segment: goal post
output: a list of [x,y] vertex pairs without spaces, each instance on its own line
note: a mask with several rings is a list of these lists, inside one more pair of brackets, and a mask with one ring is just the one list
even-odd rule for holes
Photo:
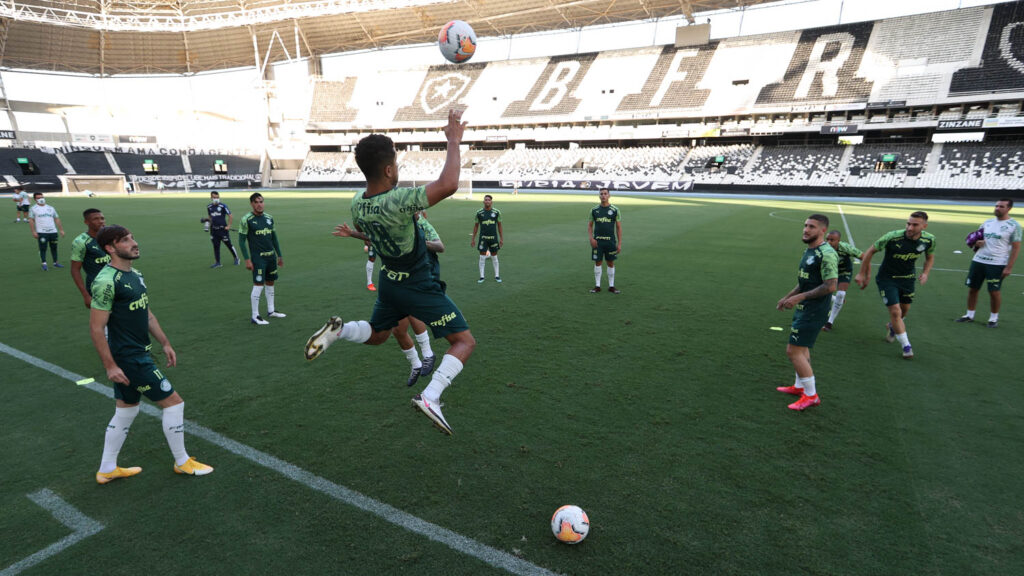
[[467,199],[472,199],[473,195],[473,173],[472,169],[463,168],[461,169],[458,184],[458,189],[456,193],[461,195]]
[[62,194],[77,193],[113,193],[124,194],[126,191],[124,175],[87,176],[85,175],[59,175],[62,185]]

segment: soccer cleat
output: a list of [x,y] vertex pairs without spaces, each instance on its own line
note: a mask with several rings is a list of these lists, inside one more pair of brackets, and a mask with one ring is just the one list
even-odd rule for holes
[[219,268],[223,266],[222,265],[220,262],[216,262],[210,266],[211,269],[215,268]]
[[595,286],[594,288],[590,289],[589,293],[597,293],[601,292],[601,290],[600,286]]
[[116,467],[113,471],[105,473],[103,472],[97,472],[95,477],[98,484],[105,484],[117,479],[130,477],[141,473],[142,469],[141,467],[127,467],[129,468]]
[[420,376],[427,376],[433,371],[436,359],[436,356],[432,355],[433,356],[424,357],[422,360],[422,366],[420,370]]
[[342,319],[336,316],[332,316],[327,323],[309,338],[305,346],[305,356],[307,360],[311,360],[315,359],[335,341],[339,338],[343,323]]
[[287,316],[286,314],[276,310],[271,312],[270,313],[269,311],[268,316],[272,318],[283,318]]
[[215,468],[199,462],[193,458],[189,458],[183,465],[174,465],[174,472],[178,474],[184,474],[196,476],[206,475],[213,472]]
[[235,259],[234,257],[234,262],[233,264],[237,266],[238,265],[240,264],[240,260],[236,257]]
[[895,333],[892,327],[891,323],[887,323],[887,333],[885,338],[886,342],[891,342],[895,341],[896,337]]
[[902,357],[905,359],[912,359],[914,355],[911,345],[907,345],[903,346],[902,351]]
[[485,281],[484,277],[480,277],[478,280],[478,284],[481,283],[483,283]]
[[822,331],[827,332],[831,332],[833,328],[833,324],[831,322],[827,322],[822,326]]
[[499,277],[495,277],[496,282],[498,283],[502,283],[502,279]]
[[975,320],[973,318],[966,315],[963,316],[958,318],[954,320],[955,322],[960,323],[967,323],[972,322]]
[[411,387],[413,385],[417,382],[421,374],[421,368],[412,368],[409,377],[407,381],[407,386]]
[[377,291],[377,289],[373,283],[371,283],[367,285],[367,290],[370,291]]
[[617,287],[612,286],[608,288],[608,292],[614,294],[621,294],[621,291],[616,288]]
[[801,396],[803,395],[803,389],[792,386],[784,386],[776,387],[777,391],[792,395]]
[[41,264],[41,268],[43,272],[48,271],[48,268],[46,263],[45,262]]
[[260,316],[256,315],[258,316],[251,318],[251,324],[258,325],[267,325],[270,323],[269,322],[265,320]]
[[990,328],[994,328],[998,327],[998,321],[990,321],[987,323],[987,327]]
[[418,393],[412,400],[412,404],[430,419],[439,430],[448,435],[452,435],[452,430],[441,413],[440,406],[424,398]]
[[65,268],[60,263],[56,262],[54,262],[53,265],[53,267],[58,268]]
[[820,405],[820,397],[816,394],[813,396],[802,395],[800,399],[788,406],[789,409],[796,411],[802,411],[810,407]]

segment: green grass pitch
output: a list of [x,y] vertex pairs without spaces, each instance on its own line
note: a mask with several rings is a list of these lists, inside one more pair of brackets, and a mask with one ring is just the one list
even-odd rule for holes
[[[65,266],[85,208],[94,206],[136,234],[152,308],[177,351],[179,366],[164,371],[186,401],[185,418],[344,487],[553,572],[568,574],[1024,574],[1023,393],[1020,352],[1024,347],[1024,280],[1014,276],[1005,285],[1001,326],[986,329],[988,298],[982,294],[976,324],[952,323],[965,309],[963,237],[991,214],[991,206],[848,203],[841,205],[854,241],[862,250],[917,208],[928,210],[938,243],[935,273],[919,291],[907,322],[916,357],[904,362],[896,345],[884,342],[885,311],[875,290],[851,289],[834,332],[822,335],[812,353],[822,406],[792,414],[775,388],[794,379],[784,351],[791,314],[773,306],[795,283],[802,222],[809,212],[826,212],[849,241],[837,204],[798,200],[612,197],[623,213],[624,240],[616,281],[623,294],[588,294],[593,278],[585,227],[596,196],[495,195],[506,233],[499,285],[487,263],[487,283],[477,285],[477,257],[468,240],[482,194],[443,202],[429,214],[446,245],[441,272],[479,342],[474,355],[443,399],[455,436],[445,438],[409,406],[408,365],[393,340],[376,348],[339,342],[313,363],[303,360],[302,344],[331,315],[368,320],[375,296],[366,290],[361,243],[331,236],[333,226],[349,219],[349,194],[267,192],[267,211],[275,217],[286,258],[277,287],[277,306],[289,316],[260,328],[248,324],[251,275],[241,266],[211,270],[211,245],[199,222],[208,201],[205,194],[89,199],[51,196],[68,234],[59,245]],[[142,475],[100,487],[93,482],[113,401],[0,352],[0,569],[49,546],[70,532],[25,496],[46,487],[107,528],[33,567],[24,574],[500,574],[496,567],[327,496],[192,435],[186,438],[189,453],[217,470],[202,479],[177,476],[157,420],[140,414],[121,453],[120,464],[143,466]],[[27,224],[14,224],[11,204],[0,232],[9,256],[0,279],[3,302],[0,342],[103,384],[106,378],[87,334],[87,313],[66,269],[42,272]],[[554,541],[547,523],[553,510],[571,502],[590,513],[589,539],[572,548]],[[237,221],[248,209],[245,193],[223,194]]]

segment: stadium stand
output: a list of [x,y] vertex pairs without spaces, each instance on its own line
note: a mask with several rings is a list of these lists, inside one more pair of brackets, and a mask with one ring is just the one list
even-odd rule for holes
[[211,175],[216,174],[214,167],[218,160],[222,161],[227,167],[226,174],[233,175],[239,174],[246,175],[260,174],[260,158],[255,156],[225,155],[193,154],[188,156],[192,174],[202,174]]
[[64,155],[72,166],[77,174],[88,175],[108,175],[115,174],[107,159],[105,153],[93,151],[75,151],[73,152],[66,152]]
[[350,102],[357,82],[357,78],[347,78],[341,81],[321,80],[315,82],[309,118],[309,122],[350,122],[356,118],[357,110],[348,106]]
[[744,183],[770,186],[789,185],[832,186],[844,183],[846,178],[838,170],[844,148],[839,146],[775,146],[763,148],[755,166],[743,175],[740,181]]
[[989,144],[957,143],[944,145],[936,172],[923,175],[917,179],[916,186],[934,188],[999,189],[1021,189],[1024,184],[1024,141]]
[[113,155],[118,166],[125,175],[135,175],[139,176],[150,175],[144,170],[144,165],[147,160],[151,160],[157,165],[159,175],[184,175],[185,173],[181,155],[151,154],[137,154],[118,152],[114,152]]

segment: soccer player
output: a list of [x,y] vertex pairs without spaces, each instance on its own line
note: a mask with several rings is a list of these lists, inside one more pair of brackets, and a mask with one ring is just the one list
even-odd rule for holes
[[255,325],[266,325],[270,323],[259,315],[260,298],[265,286],[268,314],[269,318],[283,318],[287,316],[275,308],[275,282],[278,276],[277,269],[284,266],[282,253],[276,233],[272,216],[264,212],[264,197],[257,191],[251,195],[249,200],[252,210],[243,217],[239,226],[239,243],[245,261],[246,269],[252,271],[253,279],[253,288],[251,292],[251,323]]
[[810,351],[828,316],[830,297],[836,290],[838,274],[838,258],[836,252],[824,239],[829,223],[827,216],[813,213],[804,222],[802,240],[807,246],[800,260],[797,285],[776,303],[779,310],[795,308],[786,353],[796,372],[796,378],[793,386],[777,387],[778,391],[799,396],[798,400],[787,407],[792,410],[802,411],[809,407],[819,405],[820,399],[816,392],[816,383],[810,360]]
[[372,291],[377,291],[376,287],[373,282],[373,276],[374,266],[376,259],[376,254],[370,242],[366,241],[364,244],[364,250],[367,254],[367,261],[365,266],[366,270],[367,284],[367,290]]
[[[92,283],[99,272],[110,260],[110,255],[97,244],[96,237],[105,224],[105,217],[99,209],[89,208],[83,212],[84,222],[87,226],[87,230],[75,238],[72,245],[72,250],[70,271],[73,281],[82,295],[86,308],[90,308],[92,300],[91,291]],[[84,268],[85,274],[84,282],[81,272]]]
[[934,263],[934,251],[937,243],[934,235],[925,231],[928,224],[928,214],[923,211],[916,211],[910,214],[904,230],[894,230],[884,235],[863,253],[861,268],[854,280],[861,289],[866,288],[871,271],[871,261],[874,254],[880,251],[886,252],[875,280],[884,304],[888,309],[890,320],[887,326],[886,342],[898,340],[902,348],[903,359],[912,359],[914,354],[908,336],[904,319],[907,315],[915,296],[916,262],[923,255],[926,260],[919,280],[922,286],[926,283]]
[[990,299],[990,314],[987,326],[993,328],[998,327],[998,319],[1001,303],[1001,284],[1012,272],[1012,268],[1019,253],[1022,237],[1022,227],[1008,215],[1013,206],[1013,200],[1009,198],[1002,198],[997,201],[994,210],[995,218],[988,219],[980,226],[985,236],[974,244],[976,253],[970,265],[965,283],[968,288],[967,310],[964,316],[958,318],[956,322],[973,322],[979,293],[982,283],[986,283]]
[[825,238],[828,243],[836,252],[838,257],[838,277],[837,290],[833,297],[832,306],[828,320],[821,329],[827,332],[831,331],[834,323],[843,306],[848,288],[852,278],[852,259],[861,257],[863,252],[848,243],[841,241],[841,233],[837,230],[830,230]]
[[[432,372],[435,362],[435,356],[432,350],[426,324],[416,318],[409,316],[401,321],[392,331],[403,353],[410,362],[411,370],[406,386],[413,386],[421,376],[427,376]],[[423,235],[431,264],[431,273],[441,286],[443,292],[446,288],[446,284],[440,280],[440,264],[437,254],[444,252],[445,248],[441,239],[435,228],[430,224],[426,217],[426,211],[421,211],[415,215],[416,223]],[[423,356],[422,362],[415,348],[417,342],[420,346]],[[410,326],[415,336],[415,341],[407,334]]]
[[621,294],[615,286],[615,262],[621,250],[621,217],[619,209],[610,203],[610,191],[606,188],[601,188],[599,192],[600,204],[592,209],[590,220],[588,224],[588,234],[592,251],[592,259],[595,265],[594,271],[595,287],[589,291],[595,293],[601,292],[601,283],[602,261],[607,261],[608,292],[615,294]]
[[[483,208],[476,213],[473,231],[471,235],[471,246],[475,246],[479,252],[479,276],[478,283],[483,283],[486,259],[489,253],[491,258],[496,282],[501,283],[498,255],[499,251],[503,245],[503,230],[500,210],[493,207],[493,198],[489,194],[484,197]],[[476,242],[476,236],[479,229],[479,243]]]
[[184,401],[154,362],[150,354],[152,335],[161,345],[169,367],[176,366],[176,354],[149,306],[147,290],[142,274],[131,266],[140,254],[138,245],[128,229],[114,225],[101,228],[95,241],[110,257],[110,261],[97,275],[93,283],[90,319],[90,335],[110,381],[114,384],[115,414],[107,426],[100,468],[95,476],[97,483],[102,484],[141,473],[141,467],[118,467],[117,460],[129,429],[140,409],[139,403],[143,394],[162,409],[162,428],[174,459],[174,473],[200,476],[211,473],[213,468],[190,457],[185,449],[183,423]]
[[46,255],[47,246],[49,246],[53,267],[58,268],[63,268],[58,259],[57,249],[58,243],[58,230],[61,237],[66,236],[58,214],[52,206],[48,206],[42,192],[37,192],[33,195],[36,205],[30,208],[28,215],[32,235],[38,242],[42,270],[47,272]]
[[28,217],[28,213],[30,209],[31,202],[29,194],[21,187],[14,188],[14,194],[12,198],[16,205],[16,218],[15,223],[20,222],[24,219],[25,223],[29,221]]
[[429,325],[435,338],[444,337],[451,345],[434,372],[430,384],[412,399],[412,404],[443,432],[450,435],[453,431],[442,414],[439,402],[441,394],[460,372],[474,350],[476,343],[461,312],[446,294],[442,285],[435,276],[422,231],[414,222],[414,214],[451,196],[457,190],[460,167],[460,143],[466,124],[461,121],[462,111],[450,110],[444,131],[447,142],[446,160],[438,180],[417,188],[398,188],[398,169],[394,145],[390,138],[377,134],[365,137],[356,145],[355,158],[367,181],[366,191],[354,195],[351,206],[355,229],[344,223],[336,228],[336,235],[370,240],[382,260],[376,301],[370,321],[352,321],[345,323],[335,315],[307,341],[305,349],[306,359],[313,360],[338,339],[374,345],[384,344],[397,324],[408,315],[417,318]]
[[238,255],[230,239],[230,228],[233,222],[233,215],[226,204],[221,203],[219,192],[211,191],[210,195],[211,201],[207,208],[210,227],[211,240],[215,257],[215,263],[210,268],[221,268],[220,253],[220,246],[223,242],[231,252],[234,258],[234,265],[239,265]]

